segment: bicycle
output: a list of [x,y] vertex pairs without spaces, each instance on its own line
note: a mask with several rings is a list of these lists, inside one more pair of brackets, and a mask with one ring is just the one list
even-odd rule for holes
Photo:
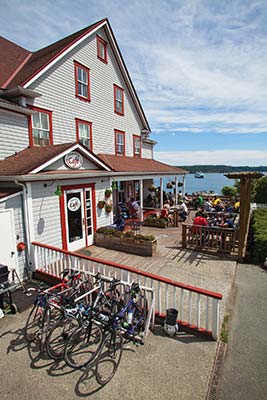
[[[61,273],[63,276],[61,282],[39,293],[35,299],[33,307],[27,319],[24,330],[24,336],[27,342],[32,342],[39,337],[40,341],[40,350],[43,352],[47,334],[52,316],[52,310],[53,312],[53,316],[56,320],[62,302],[63,294],[67,292],[71,289],[73,285],[76,280],[80,279],[80,272],[66,269]],[[70,272],[69,282],[64,279]],[[57,294],[53,292],[58,291]]]
[[[89,364],[95,357],[101,345],[103,337],[102,328],[105,321],[109,320],[109,315],[112,313],[119,302],[118,297],[120,294],[115,287],[122,283],[114,278],[111,281],[107,279],[101,278],[100,274],[96,274],[96,283],[100,283],[90,292],[96,292],[97,294],[95,299],[89,308],[86,316],[79,327],[72,331],[66,341],[64,354],[65,362],[71,367],[77,369]],[[78,302],[89,293],[85,293],[74,301]],[[107,291],[104,288],[104,283],[109,283],[110,285]]]
[[[137,294],[139,294],[141,290],[139,284],[133,282],[129,292],[130,298],[126,305],[122,307],[120,311],[113,315],[106,325],[107,334],[104,338],[101,346],[97,355],[96,364],[96,376],[97,382],[101,385],[105,385],[112,379],[118,368],[121,360],[123,348],[123,336],[133,341],[133,343],[138,343],[143,344],[142,338],[139,335],[142,330],[144,332],[147,314],[147,302],[144,296],[140,296],[137,300]],[[144,303],[140,305],[140,299]],[[128,294],[126,292],[126,300]]]

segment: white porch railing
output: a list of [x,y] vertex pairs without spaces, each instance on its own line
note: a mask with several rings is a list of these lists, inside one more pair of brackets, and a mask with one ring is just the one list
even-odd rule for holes
[[265,209],[267,208],[267,204],[253,203],[251,203],[251,209],[252,211],[258,209]]
[[65,268],[74,268],[81,271],[95,273],[99,272],[103,275],[109,277],[114,277],[130,283],[134,281],[137,282],[144,287],[153,288],[155,296],[155,310],[157,315],[161,317],[165,317],[165,311],[169,308],[176,308],[179,312],[178,316],[181,328],[188,329],[198,333],[207,334],[217,341],[219,330],[219,307],[222,296],[221,294],[209,291],[196,287],[178,282],[153,274],[130,267],[116,263],[102,260],[56,248],[33,241],[34,259],[35,269],[57,276]]

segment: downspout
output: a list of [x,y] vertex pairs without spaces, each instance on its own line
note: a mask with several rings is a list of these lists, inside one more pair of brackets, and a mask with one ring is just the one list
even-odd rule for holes
[[32,271],[31,268],[32,264],[30,251],[31,247],[30,235],[29,230],[29,216],[27,204],[27,196],[28,190],[26,184],[18,181],[19,180],[15,180],[15,184],[23,188],[23,215],[24,229],[25,239],[27,246],[25,250],[26,260],[26,272],[29,279],[31,279],[31,275]]

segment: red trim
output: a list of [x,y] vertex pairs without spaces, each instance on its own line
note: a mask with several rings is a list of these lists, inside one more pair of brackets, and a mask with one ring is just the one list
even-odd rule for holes
[[29,77],[22,83],[21,82],[21,86],[23,86],[28,82],[36,75],[40,72],[53,61],[63,53],[70,47],[74,45],[74,44],[100,25],[104,22],[108,22],[107,18],[104,18],[94,25],[80,36],[74,40],[65,47],[54,56],[46,63],[42,66]]
[[[120,87],[115,84],[113,85],[114,87],[114,113],[115,113],[121,116],[124,116],[124,89]],[[118,111],[116,108],[116,92],[117,90],[121,92],[122,94],[122,112]]]
[[[69,190],[78,189],[82,189],[91,188],[92,200],[92,211],[93,223],[93,227],[94,233],[96,230],[96,210],[95,189],[95,184],[93,183],[91,184],[81,184],[75,185],[61,186],[61,189],[63,193],[61,197],[59,198],[60,206],[60,216],[61,224],[62,246],[65,252],[66,251],[67,251],[68,246],[66,225],[65,208],[64,191]],[[87,231],[86,233],[86,247],[87,245]],[[86,222],[86,215],[86,214],[84,211],[84,216]],[[84,200],[84,204],[85,206],[85,202]]]
[[[140,158],[142,157],[141,152],[141,137],[137,135],[133,135],[133,157],[136,158]],[[135,152],[135,141],[138,139],[140,142],[140,154],[136,153]]]
[[[90,69],[76,61],[74,61],[75,77],[75,96],[81,100],[86,101],[84,102],[89,102],[91,101],[90,94]],[[87,79],[88,83],[87,88],[88,86],[88,96],[86,97],[81,96],[78,92],[78,68],[83,69],[87,74]]]
[[201,294],[220,300],[222,299],[222,294],[210,291],[196,287],[191,285],[187,285],[158,275],[147,272],[142,271],[125,265],[88,256],[82,255],[72,252],[67,251],[48,245],[37,242],[32,242],[32,244],[45,248],[57,251],[63,253],[75,256],[82,259],[86,259],[97,263],[106,265],[138,274],[145,277],[153,279],[166,284],[184,289],[197,293]]
[[[125,156],[126,152],[125,137],[125,132],[120,130],[114,129],[115,143],[115,155],[121,156]],[[117,150],[117,134],[122,134],[123,136],[123,154],[119,153]]]
[[[97,55],[98,59],[105,63],[106,64],[108,63],[107,52],[107,43],[103,38],[98,35],[96,35],[97,41]],[[104,47],[104,58],[101,57],[101,54],[100,47],[102,44]]]
[[76,139],[79,144],[80,139],[79,134],[79,124],[84,124],[88,126],[89,126],[90,143],[90,147],[89,150],[92,151],[93,151],[93,146],[92,139],[93,141],[92,134],[92,122],[87,121],[76,118],[75,117],[76,127]]
[[[52,111],[33,106],[29,106],[30,109],[38,112],[48,114],[49,118],[49,145],[53,145],[53,134],[52,115]],[[32,120],[32,116],[29,116],[28,120],[29,138],[29,143],[30,147],[34,147],[35,146],[33,140],[33,131]]]

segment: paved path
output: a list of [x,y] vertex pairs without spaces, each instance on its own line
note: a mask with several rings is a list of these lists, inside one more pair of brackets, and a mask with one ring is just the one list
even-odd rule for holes
[[236,298],[231,325],[228,347],[220,381],[218,391],[217,400],[263,400],[267,399],[267,272],[257,266],[240,264],[237,268],[237,273],[235,282]]

